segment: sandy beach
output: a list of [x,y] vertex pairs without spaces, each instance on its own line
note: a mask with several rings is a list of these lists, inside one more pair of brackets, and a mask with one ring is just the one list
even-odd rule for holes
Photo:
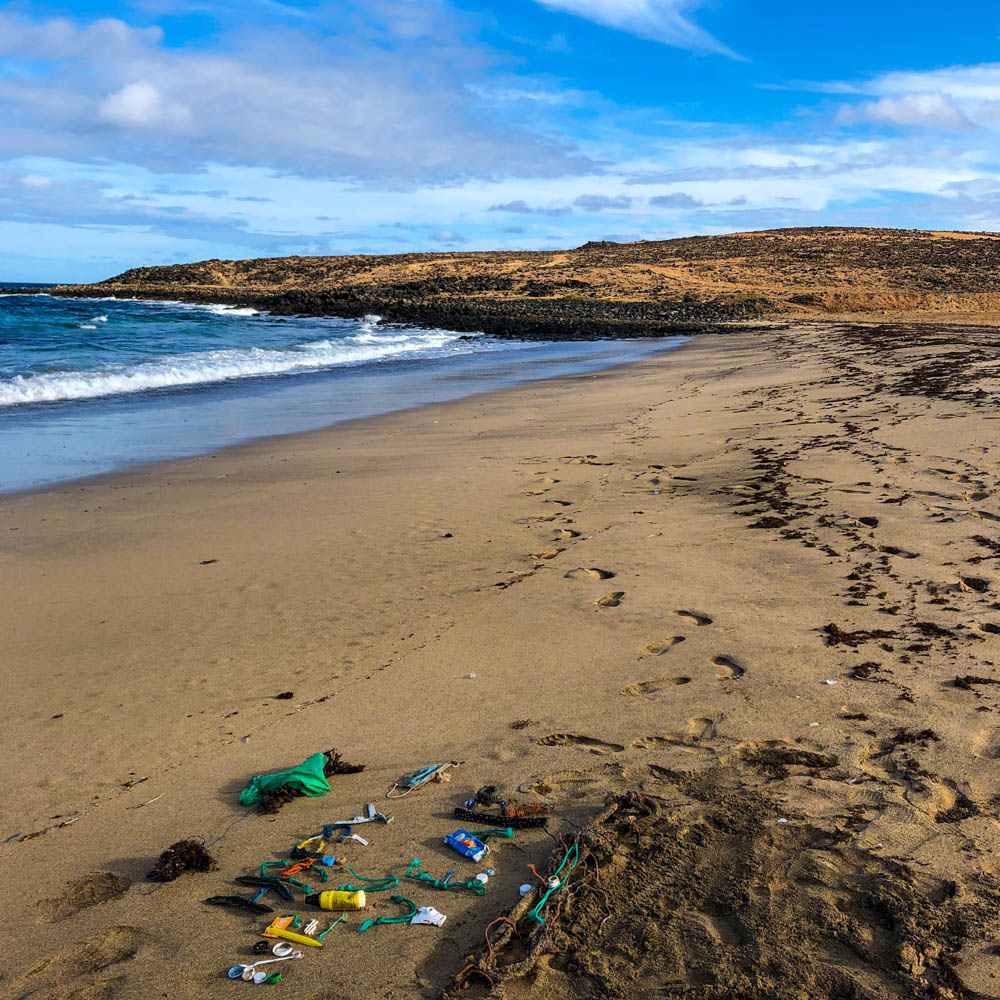
[[[435,892],[405,881],[397,891],[448,914],[444,927],[379,926],[359,935],[355,914],[301,961],[284,963],[277,993],[312,1000],[438,996],[484,944],[484,927],[518,903],[518,887],[613,797],[635,792],[648,815],[612,822],[598,892],[552,916],[549,945],[495,985],[502,997],[997,997],[1000,818],[1000,608],[996,334],[979,328],[781,325],[696,339],[654,359],[594,374],[563,377],[0,501],[0,656],[6,700],[0,864],[10,951],[0,996],[66,998],[213,997],[249,987],[226,980],[226,969],[247,959],[265,920],[201,904],[288,851],[325,824],[391,805],[394,823],[357,828],[371,844],[347,843],[333,881],[401,874],[415,857],[435,876],[484,870],[450,852],[441,839],[459,825],[451,811],[486,783],[556,805],[549,827],[491,843],[489,893]],[[365,771],[333,778],[329,794],[293,802],[274,816],[245,815],[236,796],[252,775],[282,769],[333,746]],[[159,886],[142,881],[164,847],[194,835],[206,837],[219,868]],[[384,791],[405,772],[455,759],[452,778],[387,804]],[[399,914],[400,907],[373,893],[372,916]],[[482,997],[490,984],[479,976],[468,995]]]

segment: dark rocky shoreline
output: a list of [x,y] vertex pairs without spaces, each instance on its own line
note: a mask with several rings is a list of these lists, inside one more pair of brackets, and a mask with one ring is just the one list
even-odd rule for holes
[[[763,318],[765,304],[751,301],[722,304],[692,301],[664,302],[620,301],[557,298],[459,297],[410,298],[403,296],[292,289],[277,294],[239,290],[178,289],[175,285],[104,289],[97,286],[63,286],[45,290],[45,294],[69,298],[89,298],[109,292],[123,298],[131,297],[251,307],[282,316],[331,316],[353,320],[373,313],[392,323],[525,340],[576,340],[649,338],[686,334],[724,332],[732,322]],[[32,294],[22,289],[8,289],[15,294]]]

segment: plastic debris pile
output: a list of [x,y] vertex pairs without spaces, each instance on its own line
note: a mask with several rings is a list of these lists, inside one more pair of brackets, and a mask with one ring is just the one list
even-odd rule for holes
[[[353,928],[358,934],[391,924],[443,926],[448,916],[431,904],[420,905],[400,890],[400,880],[411,884],[415,896],[426,892],[465,892],[481,898],[487,894],[489,881],[497,873],[493,866],[479,870],[498,842],[513,841],[516,829],[545,827],[552,812],[552,805],[540,802],[503,801],[494,785],[481,789],[454,812],[464,817],[473,814],[476,821],[495,824],[484,828],[466,828],[464,825],[445,835],[443,843],[459,856],[459,865],[469,865],[471,870],[461,872],[457,867],[440,876],[424,870],[421,859],[414,857],[400,874],[360,875],[342,854],[345,847],[370,846],[370,838],[355,832],[355,827],[393,823],[393,816],[380,812],[372,802],[359,815],[323,825],[280,856],[280,860],[263,860],[253,873],[234,876],[233,885],[253,891],[210,896],[202,902],[264,921],[259,940],[250,948],[253,957],[228,968],[228,978],[257,985],[276,985],[291,966],[309,954],[322,951],[327,936],[337,926],[352,927],[348,916],[353,913],[365,916]],[[266,811],[276,793],[291,799],[298,795],[319,796],[328,790],[329,764],[340,762],[339,754],[314,754],[298,766],[276,774],[255,776],[240,795],[240,803]],[[386,799],[403,798],[431,781],[447,781],[459,761],[427,766],[403,776],[388,789]],[[542,912],[551,897],[562,892],[579,862],[579,853],[565,861],[526,919],[543,922]],[[378,893],[386,893],[391,913],[367,916]],[[200,847],[211,867],[215,866],[199,841],[180,842],[169,851],[182,847],[193,852]],[[295,912],[310,909],[336,914],[335,920],[325,921]],[[357,765],[346,765],[350,774],[363,768]]]

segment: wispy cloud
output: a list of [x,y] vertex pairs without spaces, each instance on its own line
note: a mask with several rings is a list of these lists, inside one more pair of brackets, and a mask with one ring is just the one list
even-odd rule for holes
[[574,198],[573,205],[583,211],[592,213],[619,210],[626,210],[632,205],[632,197],[624,195],[609,196],[602,194],[584,194]]
[[154,229],[175,239],[190,241],[212,242],[244,247],[249,252],[276,252],[288,242],[275,234],[251,231],[246,222],[225,213],[202,213],[177,204],[150,204],[145,200],[116,195],[105,186],[93,181],[60,179],[8,170],[0,170],[0,219],[20,223],[114,229]]
[[699,206],[703,203],[682,192],[674,193],[656,196],[650,198],[649,203],[652,207],[675,209],[691,209]]
[[566,206],[556,207],[539,207],[529,206],[522,198],[505,203],[492,205],[487,211],[527,215],[538,215],[550,217],[557,217],[572,214],[572,209]]
[[546,8],[578,16],[601,25],[625,31],[643,38],[678,47],[735,56],[731,50],[689,19],[687,12],[699,5],[700,0],[535,0]]

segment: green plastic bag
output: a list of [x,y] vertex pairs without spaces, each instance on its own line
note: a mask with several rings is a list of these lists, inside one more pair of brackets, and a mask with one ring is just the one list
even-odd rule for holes
[[324,774],[324,768],[327,763],[326,753],[316,752],[297,766],[278,773],[254,776],[240,794],[239,803],[244,806],[251,806],[257,803],[263,795],[287,785],[307,796],[316,797],[324,794],[331,788]]

